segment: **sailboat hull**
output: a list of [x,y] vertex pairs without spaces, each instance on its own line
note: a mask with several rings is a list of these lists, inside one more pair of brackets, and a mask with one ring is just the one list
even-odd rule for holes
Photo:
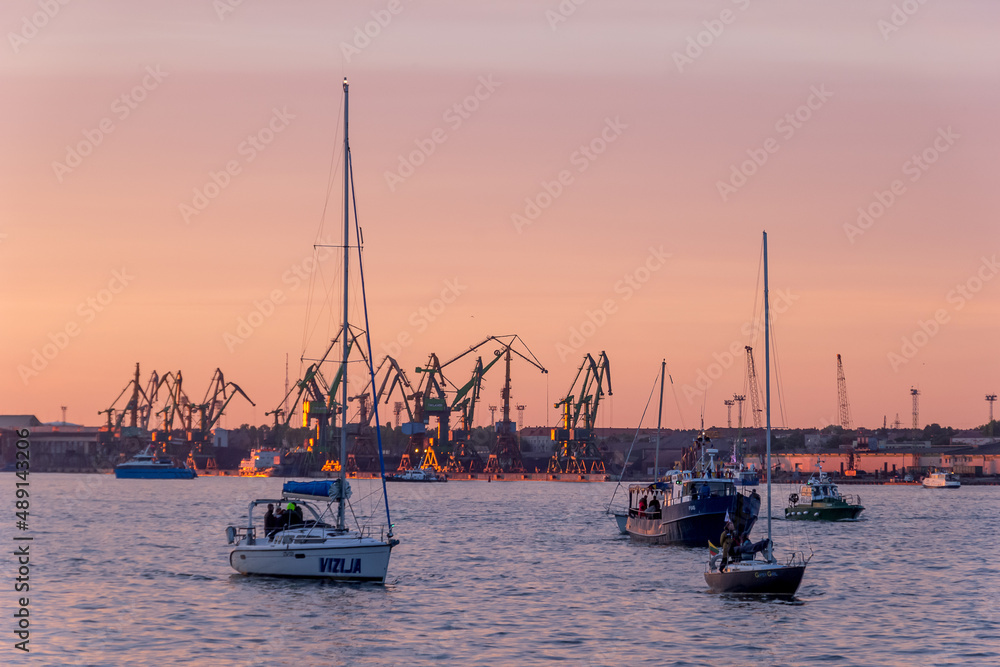
[[338,581],[384,583],[388,567],[391,545],[373,540],[361,540],[353,539],[337,545],[325,544],[310,545],[306,544],[276,545],[270,544],[239,546],[230,553],[230,565],[240,573],[256,575],[328,579]]
[[792,597],[796,592],[804,576],[805,565],[789,566],[774,565],[763,563],[755,563],[756,567],[742,567],[735,565],[725,572],[705,572],[705,580],[712,592],[732,594],[761,595],[781,597]]

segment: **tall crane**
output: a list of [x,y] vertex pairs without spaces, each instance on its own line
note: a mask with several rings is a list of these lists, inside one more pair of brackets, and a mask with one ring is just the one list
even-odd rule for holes
[[585,355],[566,397],[553,405],[562,409],[562,427],[552,430],[551,438],[556,444],[556,448],[547,471],[555,473],[605,473],[604,463],[596,444],[595,428],[598,411],[603,397],[612,395],[610,364],[606,354],[603,350],[596,361],[589,353]]
[[852,430],[852,422],[847,392],[845,375],[843,368],[841,355],[837,353],[837,380],[840,424],[845,431]]
[[745,349],[747,357],[747,392],[750,396],[752,417],[755,428],[762,428],[762,414],[760,392],[754,362],[752,346],[747,345]]
[[[112,403],[110,407],[97,413],[107,415],[106,425],[101,428],[101,442],[109,449],[107,453],[113,457],[122,454],[132,454],[146,446],[150,438],[149,423],[158,395],[159,389],[163,382],[154,370],[144,388],[140,381],[140,364],[136,362],[134,376]],[[126,393],[129,397],[123,407],[115,408]]]
[[918,389],[911,387],[910,393],[912,398],[912,426],[913,430],[919,430],[919,397],[920,393]]
[[[441,469],[435,446],[441,447],[440,441],[447,442],[450,424],[450,409],[446,393],[448,382],[444,376],[439,358],[435,353],[431,353],[426,364],[414,370],[421,377],[413,396],[414,406],[410,437],[410,447],[401,460],[400,465],[401,470],[411,467],[409,457],[410,450],[420,458],[420,467],[429,467],[437,470]],[[437,425],[435,433],[428,438],[426,428],[431,417],[436,417]]]
[[[474,472],[474,467],[481,466],[483,470],[494,473],[524,471],[517,442],[517,425],[510,420],[510,366],[514,355],[533,365],[543,373],[547,373],[518,335],[498,336],[489,336],[443,364],[442,367],[446,367],[489,343],[500,345],[493,352],[493,359],[484,366],[481,357],[477,358],[471,378],[464,386],[458,387],[450,408],[454,411],[460,411],[462,415],[462,428],[452,432],[454,439],[454,448],[445,469],[457,472]],[[505,378],[501,394],[503,400],[501,421],[494,423],[496,437],[484,467],[477,454],[468,444],[468,438],[474,426],[475,405],[479,398],[484,375],[501,361],[504,362]],[[514,347],[518,341],[524,349],[523,353]],[[495,414],[495,406],[490,406],[491,414]]]

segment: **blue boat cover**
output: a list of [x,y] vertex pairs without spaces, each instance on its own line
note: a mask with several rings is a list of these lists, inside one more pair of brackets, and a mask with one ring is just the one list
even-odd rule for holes
[[[288,481],[284,483],[282,490],[283,494],[290,494],[300,496],[308,496],[318,498],[338,499],[340,495],[340,479],[337,480],[322,480],[307,482]],[[345,499],[351,497],[351,489],[349,483],[346,487],[346,492]]]

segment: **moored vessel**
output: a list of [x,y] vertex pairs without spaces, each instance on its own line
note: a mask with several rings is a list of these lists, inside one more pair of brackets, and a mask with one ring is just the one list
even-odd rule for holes
[[426,483],[447,482],[447,477],[443,474],[437,473],[433,468],[414,468],[394,474],[390,474],[385,477],[387,482],[409,482]]
[[116,478],[123,479],[192,479],[197,477],[197,472],[192,468],[176,463],[169,457],[157,455],[150,445],[141,453],[136,455],[131,459],[115,466],[114,473]]
[[922,485],[926,488],[960,488],[961,482],[957,474],[939,471],[936,471],[923,478]]

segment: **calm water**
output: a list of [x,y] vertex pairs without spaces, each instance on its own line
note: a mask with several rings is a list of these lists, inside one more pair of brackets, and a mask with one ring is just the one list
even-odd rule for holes
[[[400,546],[394,550],[385,587],[243,577],[230,570],[224,528],[244,514],[248,499],[278,493],[280,480],[219,478],[178,481],[116,480],[112,476],[35,474],[32,481],[31,648],[29,664],[168,665],[188,662],[217,665],[521,665],[560,662],[571,665],[1000,665],[1000,591],[995,556],[1000,487],[964,487],[958,491],[863,486],[844,489],[859,492],[866,507],[862,522],[826,525],[774,522],[779,549],[795,546],[816,552],[795,603],[742,600],[707,594],[702,575],[707,550],[633,546],[602,512],[615,484],[449,482],[443,485],[389,485]],[[13,640],[6,627],[0,661],[9,665]],[[791,489],[775,488],[776,512]],[[363,483],[355,485],[355,501],[366,495]],[[12,592],[3,596],[4,608],[13,606]],[[4,591],[12,578],[6,558]],[[2,476],[0,483],[13,488],[13,476]],[[4,541],[10,545],[8,522],[4,521]]]

